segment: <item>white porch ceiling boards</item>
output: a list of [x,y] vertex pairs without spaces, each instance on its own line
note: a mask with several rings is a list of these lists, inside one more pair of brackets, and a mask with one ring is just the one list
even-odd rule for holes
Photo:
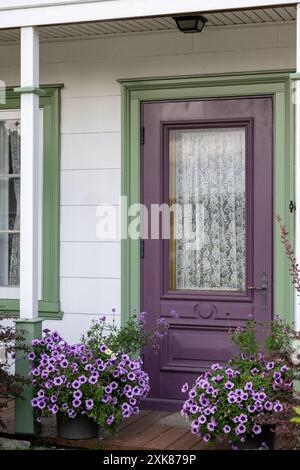
[[[158,31],[176,30],[176,24],[172,17],[158,17],[154,18],[144,18],[99,22],[94,22],[46,26],[40,27],[40,38],[42,41],[99,37],[121,34]],[[268,24],[296,21],[296,6],[283,6],[274,8],[260,9],[242,10],[231,12],[228,11],[204,14],[208,21],[205,27],[219,27],[239,25],[260,24]],[[0,29],[0,44],[19,43],[19,29]]]
[[[19,0],[0,0],[0,28],[18,28],[24,26],[44,26],[65,23],[71,24],[81,22],[122,20],[128,18],[148,18],[162,16],[174,16],[174,14],[186,14],[198,12],[200,4],[199,0],[147,0],[29,0],[25,1]],[[280,0],[201,0],[201,12],[208,13],[220,11],[229,11],[247,9],[281,7],[297,4],[296,2]]]

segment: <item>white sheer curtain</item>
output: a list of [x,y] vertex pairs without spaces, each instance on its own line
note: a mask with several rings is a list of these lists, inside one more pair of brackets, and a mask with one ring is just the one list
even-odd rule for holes
[[0,287],[19,287],[20,241],[19,233],[20,229],[20,140],[19,123],[14,120],[0,121]]
[[[181,217],[176,217],[175,226],[175,233],[183,232],[183,238],[176,240],[176,289],[193,289],[242,291],[245,287],[245,219],[245,129],[229,129],[183,130],[171,131],[173,134],[176,164],[176,202],[185,208],[181,213]],[[192,244],[190,239],[194,232],[196,236],[196,243]]]
[[11,235],[10,252],[9,279],[9,285],[14,286],[18,286],[20,282],[19,276],[20,254],[20,238],[19,234],[20,226],[20,177],[15,176],[20,174],[20,135],[18,129],[12,129],[10,132],[10,150],[12,171],[15,177],[12,180],[11,200],[13,198],[13,210],[11,214],[11,219],[10,224],[11,228],[15,233]]

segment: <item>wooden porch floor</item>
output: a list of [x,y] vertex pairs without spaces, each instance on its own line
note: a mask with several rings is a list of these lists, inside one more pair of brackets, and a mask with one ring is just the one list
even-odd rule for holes
[[[188,426],[178,413],[174,413],[151,411],[143,410],[139,415],[124,421],[121,426],[117,434],[111,437],[107,437],[89,440],[67,440],[58,437],[56,433],[56,424],[55,419],[44,420],[41,433],[37,436],[33,438],[29,438],[34,444],[67,448],[118,450],[203,450],[208,449],[207,445],[203,444],[194,436],[190,432]],[[14,404],[12,400],[7,408],[1,412],[1,417],[5,421],[7,428],[5,429],[0,428],[0,435],[3,437],[15,438],[14,423]]]

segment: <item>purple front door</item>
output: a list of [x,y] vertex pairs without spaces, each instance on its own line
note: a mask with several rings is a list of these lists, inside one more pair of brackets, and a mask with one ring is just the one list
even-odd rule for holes
[[[147,403],[153,407],[177,408],[182,397],[181,387],[186,381],[191,382],[214,362],[224,363],[230,357],[231,347],[228,338],[228,329],[244,324],[250,315],[261,321],[270,320],[272,312],[272,239],[273,213],[272,209],[273,111],[272,96],[142,103],[141,118],[144,129],[144,143],[141,150],[141,200],[148,210],[148,230],[144,220],[144,247],[141,262],[141,306],[148,315],[147,327],[152,327],[159,318],[165,318],[170,324],[169,332],[158,354],[149,347],[145,352],[145,367],[151,377],[151,396]],[[160,230],[155,229],[160,211]]]

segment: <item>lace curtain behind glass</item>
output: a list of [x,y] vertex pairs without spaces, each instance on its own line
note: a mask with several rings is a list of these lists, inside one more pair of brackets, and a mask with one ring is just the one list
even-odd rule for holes
[[19,123],[14,120],[9,120],[5,121],[0,121],[0,286],[4,287],[11,286],[15,287],[19,286],[19,273],[20,251],[19,241],[20,219],[20,142]]
[[176,202],[182,206],[187,205],[181,217],[176,217],[175,230],[178,234],[183,228],[183,234],[190,236],[191,232],[195,232],[198,243],[192,245],[189,239],[185,238],[176,241],[176,289],[183,289],[224,290],[237,291],[244,290],[245,285],[245,129],[212,129],[203,130],[187,130],[173,131],[176,165]]

